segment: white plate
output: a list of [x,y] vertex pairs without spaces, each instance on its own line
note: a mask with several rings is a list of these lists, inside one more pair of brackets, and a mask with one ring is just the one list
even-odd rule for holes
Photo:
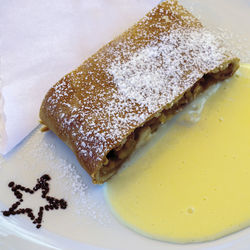
[[[157,241],[146,238],[130,230],[118,222],[112,215],[105,201],[103,193],[104,186],[94,186],[87,175],[78,163],[72,152],[51,132],[43,134],[37,128],[18,146],[4,158],[0,158],[0,209],[5,210],[14,202],[15,198],[7,185],[12,180],[23,185],[32,187],[40,176],[46,173],[52,177],[50,194],[60,198],[66,198],[69,207],[65,210],[51,211],[44,214],[44,221],[41,229],[37,230],[26,216],[17,216],[5,217],[0,214],[0,249],[249,249],[250,243],[250,229],[246,229],[234,234],[215,241],[198,244],[180,245]],[[187,0],[182,2],[187,8],[191,8],[196,15],[206,24],[210,26],[218,26],[226,29],[234,34],[231,39],[239,48],[245,62],[250,61],[250,35],[249,31],[250,17],[250,0],[219,0],[195,1]]]

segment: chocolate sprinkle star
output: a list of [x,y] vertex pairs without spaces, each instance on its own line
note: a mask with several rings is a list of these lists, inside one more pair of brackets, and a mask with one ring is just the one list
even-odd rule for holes
[[[26,214],[34,224],[38,224],[35,226],[40,229],[43,217],[44,211],[44,210],[49,211],[49,210],[66,209],[67,207],[67,202],[63,199],[58,199],[48,195],[50,188],[49,190],[49,185],[48,181],[52,179],[49,175],[45,174],[39,179],[37,179],[37,184],[32,189],[25,187],[21,185],[16,185],[12,180],[8,185],[8,186],[14,194],[18,200],[18,201],[13,204],[12,205],[8,210],[2,212],[4,216],[16,215],[21,214]],[[39,207],[39,211],[37,216],[36,218],[33,212],[33,209],[29,208],[24,208],[26,209],[21,208],[17,209],[21,204],[23,201],[23,196],[22,192],[26,192],[32,195],[41,188],[42,192],[42,193],[41,197],[47,200],[48,204],[43,207]]]

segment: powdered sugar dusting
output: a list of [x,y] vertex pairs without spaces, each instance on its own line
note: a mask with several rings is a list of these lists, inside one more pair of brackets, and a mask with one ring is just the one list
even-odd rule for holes
[[67,75],[53,87],[45,102],[45,111],[57,126],[56,131],[67,139],[76,152],[81,163],[92,171],[100,166],[106,154],[113,148],[117,146],[136,128],[140,126],[163,108],[170,107],[177,98],[192,86],[206,73],[220,67],[224,61],[229,61],[234,58],[224,47],[222,43],[214,34],[202,27],[199,21],[186,11],[174,1],[169,1],[163,3],[153,10],[135,26],[103,48],[85,62],[76,70]]
[[241,62],[248,63],[250,62],[250,39],[248,38],[243,34],[232,33],[232,31],[216,26],[218,27],[214,27],[214,30],[217,36],[221,37],[222,40],[226,42],[227,47],[231,49],[234,55],[240,58]]
[[62,159],[55,165],[51,166],[50,170],[56,177],[55,181],[63,182],[63,187],[61,184],[60,188],[63,190],[65,197],[69,200],[73,200],[76,207],[75,212],[79,215],[84,215],[89,217],[95,220],[99,223],[103,225],[109,225],[110,221],[110,215],[107,211],[104,198],[102,192],[95,192],[95,187],[87,180],[83,176],[79,174],[79,170],[78,167],[64,159]]
[[[226,59],[226,50],[221,45],[212,33],[204,29],[194,30],[174,29],[168,34],[163,34],[160,38],[160,42],[152,41],[149,45],[130,56],[128,62],[122,63],[120,57],[116,57],[108,71],[113,77],[118,90],[122,97],[133,100],[137,103],[147,108],[149,112],[153,112],[165,105],[172,102],[176,97],[192,86],[195,81],[203,76],[204,72],[216,67]],[[183,84],[180,86],[180,81]]]

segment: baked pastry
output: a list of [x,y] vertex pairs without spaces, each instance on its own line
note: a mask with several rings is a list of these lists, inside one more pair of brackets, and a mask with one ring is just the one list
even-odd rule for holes
[[148,138],[157,128],[209,86],[232,75],[238,69],[239,59],[234,57],[223,45],[222,41],[209,31],[191,14],[175,1],[162,2],[137,23],[125,32],[106,45],[85,61],[75,70],[65,76],[50,89],[41,105],[40,114],[41,121],[70,147],[77,157],[80,163],[92,178],[93,182],[99,184],[106,181],[117,172],[123,162],[130,156],[134,149]]

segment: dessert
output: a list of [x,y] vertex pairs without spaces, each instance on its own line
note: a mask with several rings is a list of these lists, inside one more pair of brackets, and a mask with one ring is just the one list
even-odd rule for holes
[[175,1],[167,1],[158,5],[137,23],[125,32],[103,47],[76,69],[64,77],[50,89],[45,97],[40,110],[40,117],[43,124],[52,131],[70,147],[77,157],[80,163],[90,175],[94,183],[102,184],[115,174],[125,160],[129,157],[136,147],[144,143],[157,128],[168,120],[185,105],[191,101],[201,92],[213,84],[229,77],[237,70],[239,62],[224,46],[222,41],[209,31],[191,14]]

